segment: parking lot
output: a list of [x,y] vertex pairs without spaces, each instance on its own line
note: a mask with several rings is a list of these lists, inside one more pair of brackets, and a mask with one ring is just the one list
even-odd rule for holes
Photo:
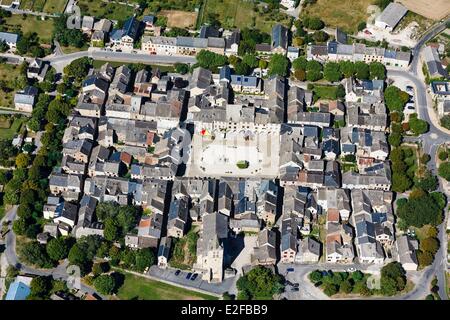
[[153,277],[163,280],[189,288],[200,289],[211,293],[220,294],[230,290],[230,288],[233,284],[234,280],[233,278],[226,279],[221,283],[209,283],[201,279],[201,274],[194,280],[186,279],[187,273],[194,273],[190,271],[181,271],[178,275],[175,275],[177,269],[171,268],[161,269],[156,266],[152,266],[149,271],[148,274]]

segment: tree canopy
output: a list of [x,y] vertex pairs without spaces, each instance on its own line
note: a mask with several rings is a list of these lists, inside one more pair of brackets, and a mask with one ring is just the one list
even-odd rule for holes
[[238,296],[242,298],[244,296],[249,298],[247,299],[271,299],[273,295],[282,291],[283,287],[282,280],[281,276],[273,273],[270,269],[260,266],[254,268],[247,273],[243,276],[238,279],[237,283],[237,287],[239,291]]
[[275,54],[271,56],[269,63],[269,75],[273,76],[277,75],[278,76],[286,77],[288,73],[288,69],[289,61],[284,55],[279,54]]
[[401,112],[403,112],[404,105],[408,102],[409,98],[409,94],[399,89],[398,87],[394,86],[389,86],[385,89],[384,94],[384,96],[386,105],[390,112],[396,111]]

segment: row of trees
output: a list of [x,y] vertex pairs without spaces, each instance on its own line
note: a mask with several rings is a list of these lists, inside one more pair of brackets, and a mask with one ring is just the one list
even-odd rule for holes
[[316,270],[309,274],[309,278],[317,287],[321,287],[326,295],[332,296],[338,293],[347,294],[358,294],[364,296],[377,295],[392,296],[404,290],[406,286],[406,272],[399,262],[392,262],[382,267],[378,288],[369,288],[367,283],[371,280],[369,275],[363,273],[359,270],[351,273],[345,272],[336,272]]
[[359,270],[351,273],[345,272],[331,272],[316,270],[309,274],[309,278],[317,287],[321,287],[326,295],[330,296],[334,295],[338,293],[348,294],[353,293],[362,295],[367,296],[371,294],[371,292],[367,285],[367,280],[368,276],[363,273]]
[[329,62],[324,65],[317,61],[313,60],[307,61],[306,57],[300,57],[293,61],[292,66],[294,69],[294,76],[300,81],[308,80],[309,81],[316,81],[324,78],[331,82],[337,82],[345,78],[354,77],[362,80],[375,79],[386,80],[386,70],[383,64],[376,62],[369,64],[362,62],[341,61],[339,62]]

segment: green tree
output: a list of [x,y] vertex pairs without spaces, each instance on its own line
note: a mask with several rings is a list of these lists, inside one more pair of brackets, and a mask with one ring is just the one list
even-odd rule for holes
[[369,64],[370,78],[371,79],[385,80],[386,78],[386,69],[384,65],[382,63],[378,62],[373,62]]
[[101,275],[94,279],[94,286],[100,293],[108,295],[112,294],[114,291],[116,286],[116,282],[114,278],[110,275]]
[[359,270],[355,271],[354,271],[351,276],[352,278],[355,282],[362,281],[364,278],[364,274]]
[[419,228],[426,224],[437,225],[441,223],[442,219],[442,211],[435,199],[434,199],[428,194],[424,194],[426,195],[419,198],[410,199],[405,203],[398,207],[397,212],[398,216],[405,221],[408,226],[414,226]]
[[347,294],[351,293],[353,288],[353,287],[350,281],[349,280],[345,280],[347,281],[342,282],[339,289],[340,289],[340,292]]
[[396,147],[400,146],[400,145],[402,141],[402,135],[398,133],[391,133],[388,138],[388,141],[391,146]]
[[61,260],[66,258],[69,252],[69,250],[68,246],[66,242],[63,238],[57,238],[55,239],[51,239],[48,243],[46,247],[46,250],[48,255],[52,260],[57,261]]
[[325,283],[323,291],[327,296],[331,296],[338,293],[339,289],[339,286],[336,285],[331,283]]
[[15,163],[16,161],[16,166],[19,168],[26,168],[29,164],[31,160],[30,156],[28,154],[24,153],[20,153],[16,158]]
[[352,77],[355,73],[355,65],[353,62],[349,61],[341,61],[339,62],[340,70],[346,79],[347,78]]
[[405,289],[406,283],[406,272],[403,268],[401,264],[397,262],[391,262],[384,266],[383,266],[381,270],[380,289],[383,295],[391,296]]
[[390,112],[396,111],[401,112],[403,112],[403,109],[405,105],[409,99],[409,95],[395,86],[388,86],[385,90],[384,92],[384,96],[386,105]]
[[354,65],[355,70],[355,74],[358,79],[364,80],[369,79],[369,74],[370,76],[369,70],[369,66],[365,63],[361,61],[357,61]]
[[237,282],[238,294],[238,298],[245,292],[249,299],[265,299],[272,298],[273,295],[281,292],[283,288],[281,276],[273,273],[270,269],[260,266],[254,268],[247,273],[243,276],[239,278]]
[[92,66],[92,61],[90,58],[84,57],[73,61],[68,65],[64,68],[64,73],[69,77],[73,77],[76,81],[80,82],[87,76],[88,72]]
[[223,55],[217,54],[213,52],[205,50],[202,50],[196,55],[197,63],[199,66],[213,71],[214,70],[226,64],[228,61],[227,57]]
[[269,64],[269,69],[268,74],[271,76],[275,76],[275,75],[284,77],[287,76],[288,70],[289,60],[283,55],[279,54],[275,54],[271,56]]
[[153,251],[152,252],[150,248],[147,248],[137,251],[136,256],[136,260],[135,267],[137,271],[142,272],[148,267],[152,266],[155,262],[155,257]]
[[392,177],[392,189],[393,191],[402,193],[410,189],[413,183],[412,182],[403,172],[395,172],[394,170]]
[[43,299],[47,297],[48,297],[51,287],[51,279],[50,277],[42,276],[37,276],[32,279],[30,285],[30,296],[35,297]]
[[176,73],[184,74],[188,73],[189,69],[189,66],[187,64],[181,63],[177,63],[174,65]]
[[27,243],[23,245],[19,251],[20,256],[24,262],[31,265],[35,265],[40,268],[52,268],[54,265],[50,258],[48,256],[44,246],[40,245],[37,241],[33,241]]
[[294,69],[295,70],[306,70],[307,62],[308,62],[306,58],[302,56],[302,57],[297,58],[292,62],[292,66]]
[[311,272],[309,276],[309,279],[314,283],[321,282],[323,278],[322,272],[319,270],[314,270],[316,271]]
[[238,62],[234,67],[236,74],[241,75],[249,75],[251,72],[251,68],[246,64],[242,62]]
[[106,240],[113,241],[118,240],[120,236],[120,232],[119,227],[116,222],[113,218],[109,217],[104,222],[105,227],[104,230],[104,236]]
[[324,70],[323,74],[325,79],[331,82],[337,82],[341,80],[342,75],[340,69],[339,64],[335,62],[329,62],[324,66]]
[[409,124],[411,130],[417,135],[425,133],[428,131],[428,124],[426,121],[419,119],[416,117],[410,117]]
[[257,57],[255,55],[251,54],[247,54],[243,57],[242,62],[251,68],[255,68],[258,67],[259,63],[259,61]]

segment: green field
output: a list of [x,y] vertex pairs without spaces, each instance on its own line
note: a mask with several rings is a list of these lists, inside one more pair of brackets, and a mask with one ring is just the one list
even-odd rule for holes
[[[26,118],[22,117],[23,118],[15,118],[13,122],[9,128],[0,128],[0,139],[12,139],[16,133],[18,133],[24,122],[25,123],[26,122]],[[1,118],[0,120],[1,122]]]
[[116,295],[122,300],[217,300],[216,297],[181,288],[173,286],[160,282],[140,277],[125,272],[125,279],[124,283]]
[[282,13],[262,13],[254,9],[255,6],[253,2],[244,0],[205,0],[204,6],[201,19],[202,23],[208,20],[207,19],[208,15],[215,14],[223,27],[228,29],[236,27],[241,29],[246,27],[258,29],[265,32],[270,33],[272,26],[277,23],[288,24],[289,20],[289,17]]
[[20,9],[27,10],[37,11],[41,11],[49,13],[63,13],[66,4],[68,0],[21,0],[20,5]]
[[44,12],[53,13],[63,13],[64,10],[67,2],[69,0],[46,0],[43,10]]
[[[96,69],[100,68],[102,65],[108,62],[109,63],[114,67],[118,67],[124,65],[133,65],[133,64],[121,62],[115,62],[99,60],[94,60],[93,63],[93,67]],[[172,66],[152,65],[149,65],[151,68],[152,69],[160,68],[158,69],[162,72],[174,72],[174,67]]]
[[10,17],[5,19],[5,23],[4,25],[9,32],[15,32],[20,29],[23,33],[36,32],[41,40],[41,43],[46,43],[50,44],[51,42],[53,27],[53,19],[50,18],[42,21],[40,17],[29,15],[28,14],[24,20],[22,15],[15,15],[15,14]]
[[134,8],[126,5],[115,3],[106,4],[99,0],[79,0],[77,4],[80,7],[82,16],[87,15],[96,17],[100,19],[105,18],[114,20],[123,21],[130,17],[134,14]]
[[0,66],[0,81],[4,81],[9,89],[7,93],[0,88],[0,107],[7,108],[14,108],[14,100],[13,102],[14,94],[14,79],[16,79],[19,74],[19,66],[3,63]]
[[302,15],[314,16],[318,17],[325,22],[326,25],[330,27],[339,27],[346,31],[351,33],[355,32],[359,23],[363,21],[365,22],[368,16],[367,7],[372,4],[375,0],[317,0],[317,2],[308,6],[302,10]]

